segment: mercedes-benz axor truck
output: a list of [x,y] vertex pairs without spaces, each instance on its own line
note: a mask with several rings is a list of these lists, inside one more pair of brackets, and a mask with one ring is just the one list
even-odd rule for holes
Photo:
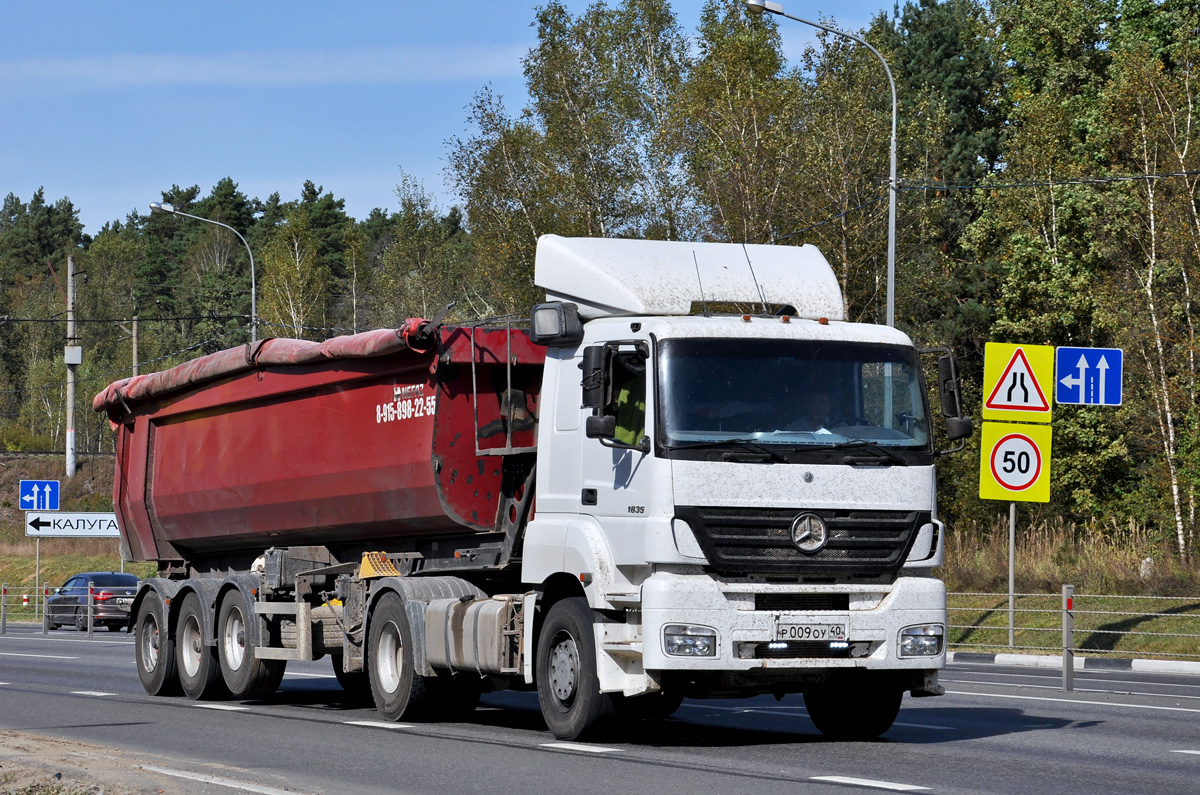
[[126,552],[133,560],[157,562],[157,574],[143,582],[130,612],[138,673],[147,693],[194,698],[261,698],[276,690],[288,661],[329,658],[344,688],[370,692],[384,719],[439,718],[473,709],[481,693],[505,688],[536,690],[546,725],[560,739],[578,738],[607,716],[649,718],[671,715],[683,699],[801,693],[816,728],[835,738],[871,737],[891,727],[904,696],[935,696],[945,658],[946,588],[931,572],[941,564],[945,533],[936,505],[934,417],[951,441],[970,434],[948,350],[936,364],[939,411],[928,401],[920,350],[894,327],[846,322],[841,290],[827,260],[813,247],[568,238],[547,235],[536,246],[535,282],[547,294],[526,319],[454,324],[424,321],[317,342],[270,338],[109,385],[93,402],[117,430],[114,502]]

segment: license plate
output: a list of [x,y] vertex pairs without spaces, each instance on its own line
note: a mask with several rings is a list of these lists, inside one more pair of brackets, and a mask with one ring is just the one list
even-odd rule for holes
[[780,641],[843,641],[847,639],[845,623],[818,624],[779,622],[777,626],[776,639]]
[[127,598],[118,598],[116,601],[117,606],[122,607],[127,607],[131,605],[133,599]]

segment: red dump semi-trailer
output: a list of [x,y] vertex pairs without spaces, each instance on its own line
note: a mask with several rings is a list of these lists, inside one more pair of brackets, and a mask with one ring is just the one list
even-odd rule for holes
[[[814,248],[574,239],[546,236],[539,242],[535,278],[549,295],[521,328],[505,321],[452,326],[425,321],[318,342],[274,338],[205,356],[169,370],[118,381],[94,399],[118,432],[114,505],[131,558],[158,562],[158,574],[144,582],[130,611],[139,677],[152,695],[257,698],[275,691],[288,660],[330,658],[343,687],[368,690],[388,720],[470,709],[487,689],[535,688],[549,729],[560,738],[577,738],[609,712],[645,717],[669,715],[684,697],[802,692],[817,728],[834,737],[872,737],[891,727],[904,695],[938,695],[937,670],[944,665],[945,590],[930,570],[941,563],[943,531],[934,502],[932,419],[917,353],[908,337],[890,328],[845,323],[834,273]],[[961,412],[953,360],[947,356],[939,364],[939,385],[952,439],[970,432]],[[761,303],[763,313],[726,316],[692,311],[711,302]]]

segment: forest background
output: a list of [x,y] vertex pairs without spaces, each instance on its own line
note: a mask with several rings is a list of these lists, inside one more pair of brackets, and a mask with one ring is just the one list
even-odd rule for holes
[[[1063,407],[1055,413],[1051,503],[1021,508],[1029,521],[1055,527],[1060,548],[1084,539],[1193,570],[1199,549],[1196,500],[1200,477],[1200,393],[1197,337],[1200,255],[1200,3],[1183,0],[921,0],[879,15],[861,35],[882,51],[897,79],[901,131],[896,321],[920,346],[950,345],[961,358],[969,410],[978,416],[985,342],[1114,347],[1125,349],[1125,404],[1118,409]],[[319,339],[430,316],[453,300],[452,320],[526,313],[538,296],[532,282],[534,244],[541,233],[817,245],[837,270],[851,321],[882,322],[885,314],[887,178],[891,103],[884,71],[869,51],[826,34],[795,63],[785,61],[776,20],[749,16],[735,0],[708,1],[693,32],[658,0],[622,0],[573,15],[554,1],[534,11],[537,42],[522,62],[530,101],[517,109],[483,86],[467,110],[469,133],[446,142],[446,176],[462,203],[444,209],[423,185],[406,176],[398,187],[399,209],[351,219],[336,194],[307,181],[297,201],[246,197],[229,177],[208,192],[173,184],[161,197],[178,209],[233,225],[255,251],[260,335]],[[138,316],[143,373],[249,340],[250,263],[237,237],[209,224],[136,211],[86,236],[72,201],[37,193],[27,200],[9,193],[0,216],[0,450],[61,450],[65,415],[63,279],[67,254],[76,254],[79,337],[78,444],[81,453],[112,451],[107,419],[90,411],[91,395],[130,371],[129,319]],[[1006,505],[978,500],[978,432],[963,453],[940,461],[939,509],[966,547],[995,532]]]

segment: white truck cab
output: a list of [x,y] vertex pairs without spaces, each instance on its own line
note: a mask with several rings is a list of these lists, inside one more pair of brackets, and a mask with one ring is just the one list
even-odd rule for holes
[[[566,737],[587,728],[570,722],[576,677],[621,703],[678,704],[678,698],[804,692],[810,716],[825,734],[849,737],[875,736],[892,725],[905,690],[916,696],[941,694],[936,673],[945,663],[946,588],[930,571],[941,563],[945,529],[937,517],[932,419],[918,351],[908,336],[890,327],[846,322],[841,290],[827,260],[813,247],[566,238],[547,235],[538,243],[535,280],[548,296],[532,313],[532,339],[548,346],[538,430],[536,508],[523,540],[522,581],[535,590],[549,590],[565,576],[582,585],[593,619],[594,643],[539,642],[538,655],[526,655],[526,680],[532,682],[539,664],[559,685]],[[970,421],[962,416],[953,359],[939,361],[939,386],[952,440],[970,434]],[[571,654],[596,658],[572,669]]]

